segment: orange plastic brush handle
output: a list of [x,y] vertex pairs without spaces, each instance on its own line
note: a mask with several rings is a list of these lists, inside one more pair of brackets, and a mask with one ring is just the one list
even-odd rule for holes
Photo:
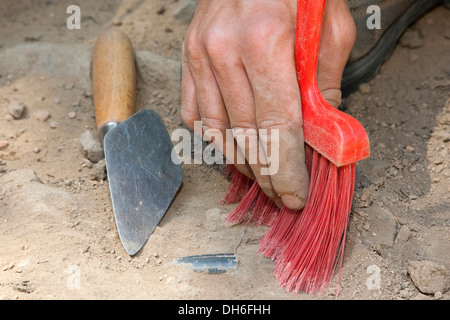
[[299,0],[297,10],[297,31],[295,51],[297,75],[301,94],[304,136],[306,143],[338,167],[359,161],[368,157],[370,153],[370,148],[368,136],[362,125],[354,118],[332,107],[323,97],[319,90],[317,83],[317,63],[325,0]]

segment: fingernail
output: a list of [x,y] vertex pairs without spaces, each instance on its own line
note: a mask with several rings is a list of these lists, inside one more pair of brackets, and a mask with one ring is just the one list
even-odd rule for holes
[[285,206],[293,210],[298,210],[302,209],[305,205],[306,201],[302,198],[296,195],[292,194],[284,194],[280,196]]

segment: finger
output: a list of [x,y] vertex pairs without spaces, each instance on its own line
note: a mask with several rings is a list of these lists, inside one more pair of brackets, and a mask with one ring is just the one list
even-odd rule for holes
[[196,101],[198,108],[198,113],[202,123],[202,129],[197,133],[203,136],[205,140],[213,144],[227,158],[227,162],[235,164],[238,170],[250,178],[254,179],[254,176],[245,161],[238,161],[239,153],[230,131],[229,119],[226,111],[222,96],[215,78],[207,60],[201,61],[192,61],[188,54],[187,58],[194,84],[196,95]]
[[294,39],[292,35],[283,33],[279,34],[271,29],[261,31],[266,45],[258,43],[252,45],[264,48],[266,50],[259,50],[248,60],[244,61],[253,92],[256,109],[256,119],[259,129],[266,129],[272,133],[278,133],[278,142],[275,135],[270,135],[262,143],[266,150],[267,162],[272,159],[274,166],[270,176],[273,188],[288,208],[299,209],[305,205],[309,187],[309,178],[305,163],[304,144],[300,96],[296,74],[294,52]]
[[262,175],[261,170],[263,165],[260,160],[260,150],[257,128],[254,99],[252,89],[243,65],[240,60],[227,57],[222,57],[214,60],[214,55],[210,55],[210,59],[214,74],[220,89],[226,108],[230,125],[233,130],[233,134],[239,151],[243,154],[254,176],[262,190],[272,199],[278,198],[277,194],[274,192],[269,175]]
[[194,121],[200,121],[200,115],[198,111],[197,99],[196,95],[195,86],[194,80],[190,71],[188,62],[186,57],[184,53],[184,45],[183,43],[182,64],[182,68],[181,91],[181,115],[183,120],[188,127],[192,129],[194,128]]
[[356,35],[356,28],[346,1],[338,0],[329,0],[325,6],[324,17],[319,50],[317,74],[318,87],[326,100],[334,107],[338,107],[341,102],[341,91],[340,91],[342,75],[355,41]]

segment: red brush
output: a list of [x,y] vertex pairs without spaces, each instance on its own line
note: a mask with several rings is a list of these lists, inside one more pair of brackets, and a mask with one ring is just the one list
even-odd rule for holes
[[[369,140],[364,128],[356,119],[332,107],[323,97],[318,89],[316,76],[319,45],[325,0],[299,0],[297,12],[296,65],[301,96],[303,119],[303,127],[306,145],[306,163],[310,176],[310,189],[305,207],[299,211],[293,211],[284,207],[280,210],[268,199],[255,182],[233,212],[227,217],[228,221],[238,223],[244,221],[268,224],[269,229],[260,241],[260,252],[276,261],[275,274],[279,281],[290,292],[304,291],[308,293],[320,293],[327,287],[338,264],[341,269],[344,249],[345,238],[351,207],[355,177],[355,163],[369,156]],[[245,188],[236,184],[229,188],[228,195]],[[236,169],[233,175],[233,182],[242,181],[236,176],[244,176]]]

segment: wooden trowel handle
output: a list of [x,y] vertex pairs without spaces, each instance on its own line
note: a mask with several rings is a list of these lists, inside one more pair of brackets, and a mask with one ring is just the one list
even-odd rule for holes
[[97,128],[102,138],[107,132],[111,126],[111,128],[129,118],[135,111],[136,73],[134,54],[130,40],[123,32],[112,30],[99,35],[94,47],[92,70],[93,96]]

